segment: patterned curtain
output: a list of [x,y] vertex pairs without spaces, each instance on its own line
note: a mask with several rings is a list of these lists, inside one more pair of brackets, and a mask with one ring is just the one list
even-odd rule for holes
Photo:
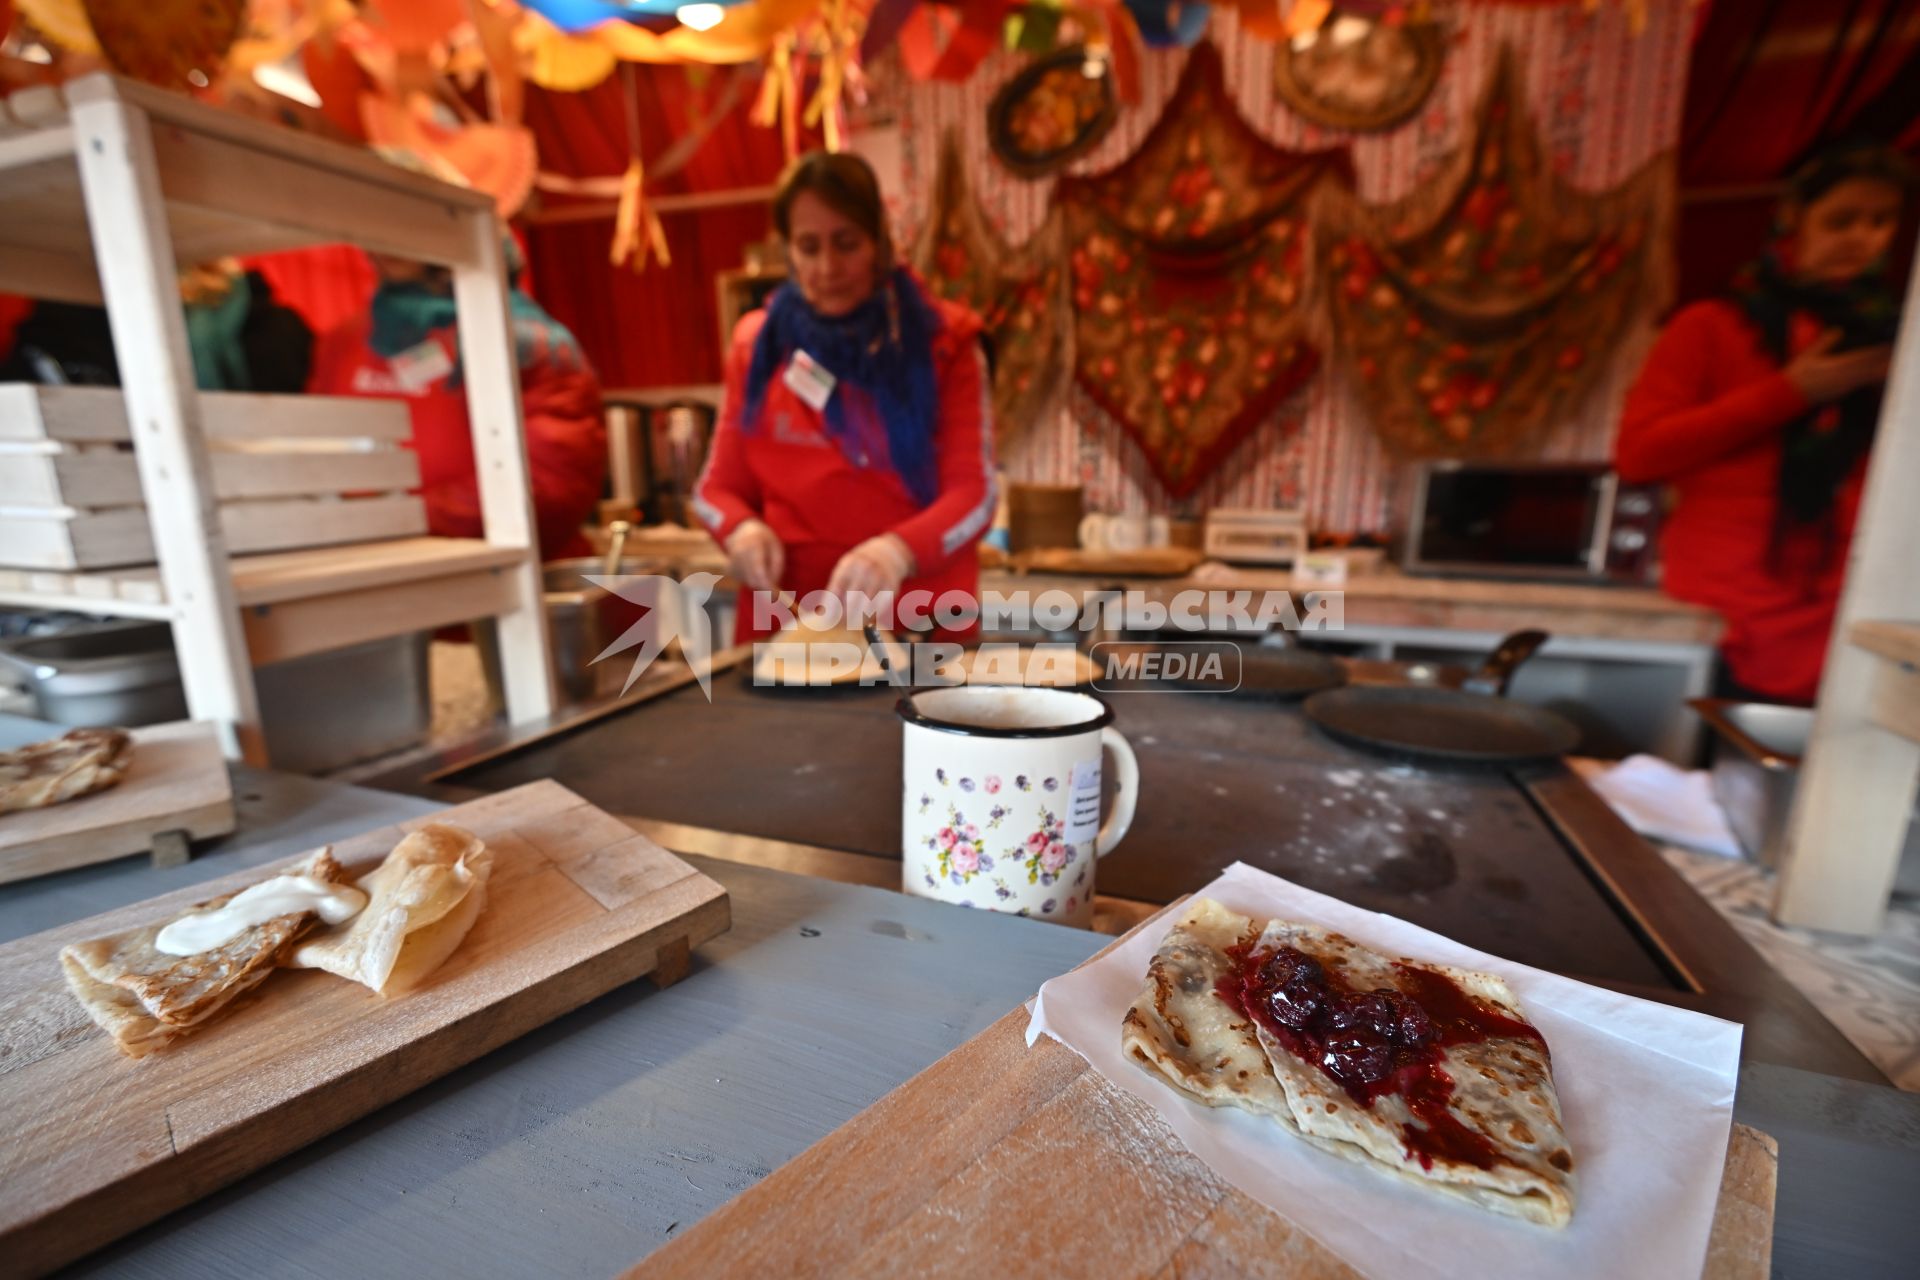
[[1615,189],[1592,195],[1567,185],[1547,164],[1522,99],[1512,55],[1503,56],[1477,110],[1473,132],[1429,184],[1396,202],[1372,207],[1346,192],[1330,197],[1317,229],[1335,338],[1350,386],[1382,442],[1396,454],[1416,457],[1508,454],[1570,412],[1594,384],[1639,318],[1664,306],[1671,292],[1672,153],[1660,153]]
[[1208,42],[1195,49],[1162,116],[1133,155],[1103,174],[1060,179],[1054,190],[1055,219],[1063,225],[1070,256],[1075,375],[1080,388],[1131,435],[1172,498],[1186,497],[1266,417],[1310,376],[1319,359],[1308,333],[1308,205],[1323,176],[1349,172],[1344,151],[1294,153],[1272,146],[1242,118],[1225,87],[1218,51]]
[[914,249],[914,265],[929,286],[944,297],[964,303],[981,316],[993,349],[996,442],[1003,446],[1057,409],[1067,384],[1071,320],[1063,287],[1065,271],[1060,219],[1053,218],[1016,250],[993,229],[973,196],[956,139],[949,135],[943,144],[932,203]]

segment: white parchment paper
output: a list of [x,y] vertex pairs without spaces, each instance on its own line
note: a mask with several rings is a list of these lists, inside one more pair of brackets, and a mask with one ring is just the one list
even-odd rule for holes
[[1248,916],[1303,921],[1335,929],[1379,951],[1494,973],[1507,980],[1550,1045],[1554,1078],[1576,1164],[1575,1210],[1571,1224],[1558,1231],[1449,1202],[1292,1139],[1272,1121],[1234,1108],[1209,1108],[1121,1056],[1121,1023],[1167,930],[1156,925],[1094,963],[1045,983],[1032,1007],[1028,1043],[1047,1033],[1076,1051],[1111,1081],[1156,1109],[1191,1151],[1232,1184],[1306,1230],[1360,1272],[1372,1277],[1446,1276],[1463,1280],[1549,1276],[1556,1280],[1697,1279],[1701,1273],[1730,1133],[1741,1030],[1738,1024],[1614,993],[1485,954],[1398,919],[1363,910],[1237,862],[1198,894]]

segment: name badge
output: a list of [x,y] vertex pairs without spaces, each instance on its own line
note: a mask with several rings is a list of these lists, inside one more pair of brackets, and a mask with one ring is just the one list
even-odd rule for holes
[[782,380],[803,402],[816,411],[821,411],[829,400],[837,383],[836,378],[803,350],[796,350],[789,362]]
[[411,393],[422,391],[451,372],[454,365],[446,350],[436,341],[429,339],[390,358],[388,362],[396,380],[402,388]]

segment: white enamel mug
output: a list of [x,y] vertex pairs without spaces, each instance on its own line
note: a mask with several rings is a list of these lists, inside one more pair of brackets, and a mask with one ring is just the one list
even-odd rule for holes
[[[904,722],[903,797],[903,889],[912,895],[1090,928],[1094,910],[1095,862],[1123,839],[1135,813],[1139,782],[1137,761],[1128,740],[1110,726],[1112,710],[1088,694],[1045,688],[971,685],[921,690],[901,699],[897,709]],[[1102,824],[1102,747],[1112,750],[1117,769],[1114,807]]]

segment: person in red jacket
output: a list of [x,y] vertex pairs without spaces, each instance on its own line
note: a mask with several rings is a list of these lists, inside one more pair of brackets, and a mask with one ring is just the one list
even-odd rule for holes
[[[476,467],[461,375],[450,274],[445,269],[370,253],[381,282],[369,309],[319,338],[309,390],[316,393],[405,399],[409,406],[430,532],[443,537],[479,537],[483,532]],[[539,547],[543,559],[587,554],[590,548],[581,530],[600,498],[607,464],[599,385],[572,335],[515,285],[509,293]],[[509,262],[518,263],[517,247],[510,249]]]
[[978,320],[969,310],[931,296],[909,272],[895,264],[878,183],[867,163],[851,154],[809,153],[790,166],[777,187],[772,216],[787,251],[791,276],[763,309],[741,318],[726,358],[726,393],[705,468],[692,496],[695,514],[728,552],[732,574],[745,585],[737,615],[736,642],[771,632],[778,616],[764,609],[756,620],[751,593],[791,592],[798,600],[822,590],[857,608],[870,599],[884,617],[889,596],[898,602],[901,625],[917,621],[914,592],[922,603],[956,592],[972,605],[978,585],[977,544],[995,510],[990,387]]
[[1882,146],[1854,145],[1823,153],[1794,175],[1780,215],[1781,238],[1738,280],[1730,298],[1696,303],[1678,312],[1661,335],[1627,398],[1614,454],[1623,481],[1669,483],[1674,501],[1662,534],[1663,587],[1669,595],[1712,608],[1724,617],[1722,693],[1747,699],[1808,704],[1818,691],[1899,314],[1883,268],[1913,184],[1912,170],[1898,154]]

